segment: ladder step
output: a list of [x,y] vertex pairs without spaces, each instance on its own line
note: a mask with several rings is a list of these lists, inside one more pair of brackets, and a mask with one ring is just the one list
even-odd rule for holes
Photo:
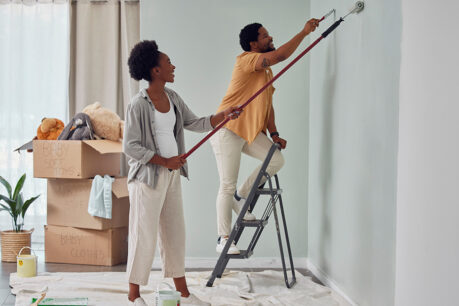
[[253,251],[244,250],[240,250],[240,254],[227,254],[226,256],[231,259],[246,259],[252,256],[253,255]]
[[[260,188],[258,189],[257,189],[256,193],[259,194],[271,194],[271,190],[268,188]],[[282,189],[275,189],[273,188],[272,192],[274,192],[274,194],[282,194]]]
[[255,220],[251,221],[243,220],[242,219],[241,226],[250,227],[263,227],[267,225],[268,221],[269,220]]

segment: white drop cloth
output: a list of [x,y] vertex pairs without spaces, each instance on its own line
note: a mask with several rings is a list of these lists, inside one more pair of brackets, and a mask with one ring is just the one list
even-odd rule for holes
[[[340,305],[336,296],[329,288],[314,283],[310,277],[305,277],[296,271],[297,283],[291,290],[286,288],[282,271],[267,270],[262,272],[252,272],[226,271],[222,279],[216,279],[213,287],[205,287],[211,271],[199,272],[190,272],[186,273],[189,290],[203,300],[209,302],[213,305],[248,305],[252,306],[265,305],[287,305],[336,306]],[[41,292],[47,292],[47,297],[88,297],[91,305],[126,305],[128,285],[125,272],[91,272],[87,273],[41,273],[35,278],[20,278],[14,272],[10,276],[10,285],[12,289],[12,293],[16,295],[16,305],[30,305],[31,297],[39,297]],[[172,279],[163,279],[160,271],[152,271],[150,276],[149,285],[141,288],[141,294],[149,305],[154,305],[154,298],[157,284],[165,281],[173,285]]]

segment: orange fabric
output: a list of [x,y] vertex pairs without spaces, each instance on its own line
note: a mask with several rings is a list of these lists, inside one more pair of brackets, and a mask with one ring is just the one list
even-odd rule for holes
[[[247,100],[273,77],[272,70],[269,68],[259,71],[255,71],[256,64],[261,53],[251,52],[245,52],[238,56],[234,67],[231,81],[226,94],[221,103],[217,111],[218,113],[231,106],[238,106],[244,104]],[[269,117],[272,104],[272,96],[275,90],[272,85],[267,88],[248,105],[238,119],[230,121],[224,126],[239,136],[246,140],[249,144],[253,142],[257,135],[261,132],[266,132]]]
[[37,129],[37,139],[42,140],[57,140],[58,136],[60,135],[64,128],[64,123],[60,120],[56,118],[43,118],[42,122],[40,125]]

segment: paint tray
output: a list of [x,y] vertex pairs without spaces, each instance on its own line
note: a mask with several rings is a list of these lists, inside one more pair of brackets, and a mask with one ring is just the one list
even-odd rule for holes
[[[87,306],[88,304],[88,298],[45,298],[37,305],[42,306],[78,306],[82,305]],[[32,303],[34,303],[37,299],[38,298],[32,298]]]

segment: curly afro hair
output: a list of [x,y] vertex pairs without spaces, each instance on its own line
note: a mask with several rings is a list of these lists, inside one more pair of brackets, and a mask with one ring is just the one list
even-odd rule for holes
[[258,23],[251,23],[253,24],[246,25],[240,32],[239,36],[240,40],[240,44],[243,50],[246,51],[251,51],[250,42],[259,40],[258,39],[258,35],[259,35],[258,31],[262,26],[262,24]]
[[143,79],[149,82],[153,81],[152,80],[150,72],[152,68],[158,66],[159,62],[160,51],[158,51],[158,46],[154,40],[145,40],[136,44],[131,51],[128,61],[129,71],[132,78],[138,81]]

